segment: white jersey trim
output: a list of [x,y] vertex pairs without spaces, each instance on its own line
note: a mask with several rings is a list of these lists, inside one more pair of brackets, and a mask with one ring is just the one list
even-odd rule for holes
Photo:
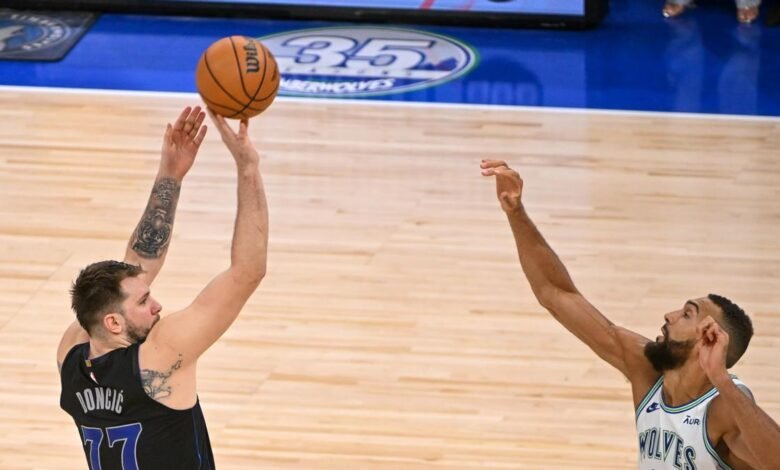
[[724,470],[733,470],[729,465],[725,463],[714,448],[709,438],[707,422],[709,407],[712,402],[711,401],[706,405],[702,420],[702,426],[703,440],[706,448],[708,452],[715,460],[719,467]]
[[644,397],[640,402],[635,411],[635,421],[639,419],[641,413],[644,408],[656,392],[663,382],[663,375],[661,375],[655,383],[649,390]]
[[670,406],[665,403],[663,393],[661,393],[659,403],[661,408],[668,414],[678,414],[694,408],[718,394],[717,388],[713,386],[711,389],[696,399],[688,403],[675,407]]

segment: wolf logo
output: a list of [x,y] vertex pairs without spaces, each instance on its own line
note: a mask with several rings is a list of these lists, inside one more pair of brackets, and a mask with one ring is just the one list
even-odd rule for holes
[[12,26],[0,27],[0,52],[5,50],[7,41],[23,32],[25,26],[21,25],[10,25]]
[[11,58],[12,54],[23,53],[50,48],[61,43],[72,35],[73,30],[64,22],[56,18],[42,14],[19,12],[5,12],[0,9],[0,53]]

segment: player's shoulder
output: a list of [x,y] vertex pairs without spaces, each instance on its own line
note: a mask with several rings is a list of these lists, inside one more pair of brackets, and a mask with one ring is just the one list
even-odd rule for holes
[[[708,431],[712,435],[721,435],[737,424],[734,421],[732,413],[730,412],[729,405],[721,395],[717,393],[710,401],[707,405],[707,421]],[[755,401],[752,393],[746,384],[740,380],[737,376],[731,374],[732,381],[740,391],[754,401]]]
[[[732,382],[741,392],[747,396],[752,400],[754,400],[753,394],[747,384],[740,379],[739,377],[733,374],[729,374]],[[718,403],[722,401],[722,397],[719,394],[714,397],[713,402]]]
[[629,379],[632,389],[632,395],[634,407],[638,411],[646,401],[650,399],[653,394],[663,382],[663,378],[661,374],[654,370],[651,372],[647,372],[639,374],[635,374]]
[[69,326],[63,334],[57,349],[56,357],[58,365],[62,364],[67,356],[76,346],[89,342],[89,336],[85,330],[76,322],[75,322]]

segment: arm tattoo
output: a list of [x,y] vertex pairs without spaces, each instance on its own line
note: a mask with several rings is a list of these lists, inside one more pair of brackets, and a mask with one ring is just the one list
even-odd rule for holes
[[156,182],[152,190],[147,207],[134,233],[131,242],[132,248],[141,258],[152,259],[160,258],[167,250],[173,227],[176,208],[180,192],[180,186],[175,178],[163,178]]
[[140,371],[142,387],[148,396],[153,399],[168,398],[172,393],[172,386],[168,383],[168,379],[173,375],[174,371],[180,369],[182,362],[182,356],[180,353],[177,360],[167,372],[161,372],[156,370],[144,369]]

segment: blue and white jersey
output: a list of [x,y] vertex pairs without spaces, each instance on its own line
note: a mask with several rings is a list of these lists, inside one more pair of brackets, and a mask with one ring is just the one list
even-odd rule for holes
[[[678,407],[672,407],[665,404],[663,398],[663,375],[649,391],[636,410],[636,417],[639,447],[639,470],[714,470],[732,470],[717,454],[707,435],[707,411],[710,403],[719,394],[718,390],[714,387],[692,402]],[[742,388],[748,389],[740,380],[732,376],[734,383]]]

